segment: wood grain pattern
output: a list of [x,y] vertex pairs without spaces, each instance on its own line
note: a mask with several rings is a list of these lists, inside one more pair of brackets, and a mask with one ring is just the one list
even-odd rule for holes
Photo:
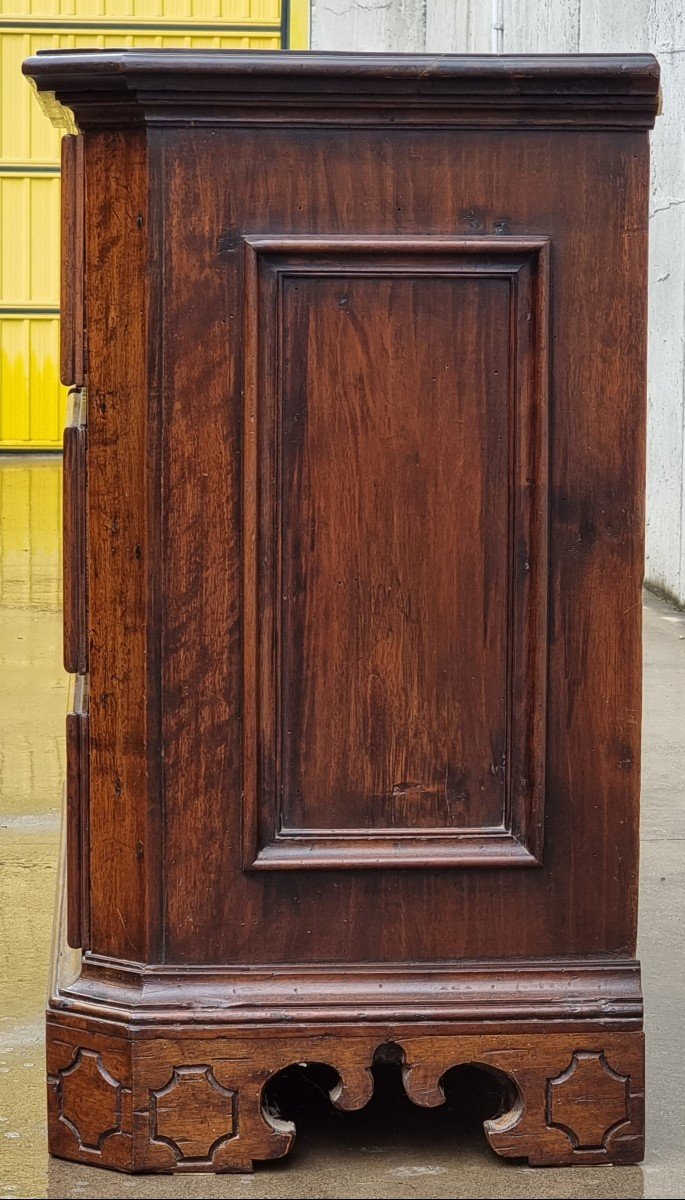
[[234,1136],[236,1129],[234,1110],[235,1093],[218,1083],[211,1068],[206,1066],[183,1066],[172,1071],[171,1077],[164,1087],[152,1091],[150,1096],[152,1140],[166,1145],[172,1152],[176,1160],[191,1169],[194,1162],[211,1161],[224,1142]]
[[[575,1148],[602,1149],[611,1133],[627,1120],[629,1115],[629,1078],[616,1072],[609,1064],[603,1053],[594,1051],[575,1052],[568,1068],[557,1077],[549,1080],[547,1088],[548,1106],[547,1122],[566,1131]],[[592,1106],[587,1104],[588,1092],[596,1100]]]
[[73,948],[88,947],[90,937],[90,865],[89,842],[90,813],[89,798],[89,764],[90,754],[89,731],[89,682],[87,676],[72,676],[66,724],[66,823],[67,943]]
[[90,856],[93,885],[91,909],[93,948],[131,961],[157,955],[159,943],[160,757],[159,733],[159,644],[157,539],[159,535],[158,402],[148,338],[149,322],[154,319],[153,268],[148,262],[149,180],[148,149],[144,135],[106,134],[88,136],[86,148],[86,185],[88,197],[87,260],[98,267],[86,274],[89,354],[88,423],[88,545],[90,673],[91,791]]
[[108,1138],[121,1131],[121,1084],[103,1067],[102,1056],[93,1051],[79,1048],[70,1066],[59,1071],[57,1087],[59,1091],[60,1121],[67,1126],[76,1138],[81,1149],[99,1151]]
[[23,69],[36,84],[46,113],[55,123],[73,131],[72,111],[81,130],[141,126],[144,112],[159,126],[279,125],[310,128],[322,125],[361,127],[381,121],[399,128],[432,125],[467,127],[519,127],[611,129],[651,128],[657,111],[659,76],[657,61],[650,55],[538,55],[526,56],[436,55],[324,53],[251,54],[178,50],[161,54],[146,50],[123,50],[109,52],[45,53],[26,61]]
[[120,53],[40,55],[25,65],[54,120],[84,133],[64,154],[83,157],[85,248],[80,259],[75,173],[65,192],[66,277],[84,261],[83,303],[70,283],[65,366],[78,377],[74,339],[87,323],[88,441],[75,417],[67,437],[67,659],[90,674],[89,710],[76,706],[69,726],[69,937],[85,946],[79,978],[57,983],[50,1004],[49,1095],[52,1152],[129,1171],[237,1170],[288,1151],[294,1132],[263,1112],[263,1086],[283,1066],[312,1057],[338,1069],[337,1105],[354,1109],[370,1098],[374,1055],[399,1054],[408,1092],[418,1104],[439,1104],[446,1070],[470,1061],[509,1078],[519,1099],[485,1131],[496,1152],[540,1163],[635,1162],[643,1151],[642,1014],[636,934],[639,809],[649,131],[657,111],[659,67],[651,56],[518,58]]
[[392,1020],[432,1027],[448,1024],[453,1033],[487,1033],[496,1017],[499,1028],[516,1033],[548,1028],[555,1031],[622,1032],[642,1029],[643,1010],[639,963],[601,958],[442,963],[346,964],[332,962],[316,965],[217,967],[164,965],[146,966],[86,956],[80,978],[59,985],[56,1001],[61,1009],[81,1018],[130,1023],[147,1035],[164,1027],[217,1027],[229,1021],[240,1028],[269,1026],[283,1022],[293,1026],[319,1022],[329,1028],[351,1021],[361,1027]]
[[130,1044],[119,1038],[94,1034],[76,1040],[71,1032],[49,1024],[47,1042],[48,1113],[51,1153],[60,1157],[128,1170],[134,1169],[133,1142],[132,1074]]
[[63,137],[61,144],[61,196],[62,252],[60,312],[60,381],[67,387],[83,387],[86,382],[85,339],[85,200],[84,147],[83,138],[70,134]]
[[[255,1161],[282,1157],[293,1146],[295,1124],[268,1112],[263,1103],[265,1086],[276,1073],[295,1062],[326,1062],[338,1072],[339,1080],[330,1093],[330,1101],[344,1112],[364,1108],[373,1093],[372,1065],[390,1046],[399,1063],[407,1096],[417,1105],[434,1108],[445,1101],[441,1080],[452,1066],[472,1064],[508,1080],[513,1097],[500,1116],[485,1122],[484,1131],[492,1150],[505,1157],[526,1158],[531,1165],[570,1165],[636,1162],[643,1155],[644,1051],[642,1034],[560,1034],[456,1036],[445,1033],[426,1035],[394,1023],[362,1032],[341,1028],[335,1036],[304,1027],[275,1035],[262,1031],[252,1040],[223,1029],[216,1037],[156,1037],[129,1045],[131,1061],[120,1083],[103,1072],[107,1054],[85,1047],[122,1044],[52,1024],[49,1037],[64,1060],[72,1043],[70,1066],[50,1078],[54,1105],[51,1116],[50,1141],[52,1152],[82,1162],[95,1162],[114,1138],[131,1137],[131,1158],[124,1170],[251,1172]],[[597,1070],[568,1072],[568,1062],[601,1064]],[[85,1113],[82,1099],[93,1091],[98,1104]],[[123,1082],[133,1074],[132,1110]],[[554,1111],[550,1113],[546,1095],[553,1086]],[[64,1086],[65,1074],[72,1083],[68,1094]]]
[[85,388],[69,390],[67,417],[63,439],[63,654],[65,671],[84,675],[88,669],[87,593],[88,589],[86,513],[87,427],[87,398]]
[[247,865],[267,868],[534,865],[540,861],[543,831],[547,553],[547,241],[543,238],[247,238],[243,520],[245,618],[243,758]]
[[[502,136],[381,130],[370,133],[261,133],[258,145],[245,133],[166,132],[165,271],[168,293],[165,327],[165,617],[167,632],[164,678],[166,933],[170,961],[249,962],[257,950],[263,962],[439,960],[495,954],[518,956],[587,954],[588,947],[629,956],[634,953],[636,880],[640,685],[640,591],[642,578],[647,167],[644,134],[566,134],[558,169],[551,179],[548,164],[560,154],[553,134],[508,133],[505,172]],[[547,807],[543,867],[485,875],[482,871],[347,871],[344,878],[297,870],[296,885],[280,871],[243,872],[238,837],[243,809],[243,652],[256,612],[242,602],[241,421],[242,414],[244,273],[239,236],[312,235],[314,178],[317,228],[358,237],[371,221],[385,236],[448,236],[493,234],[505,222],[512,236],[550,236],[551,410],[546,792],[555,799]],[[202,360],[187,332],[198,294],[203,297]],[[203,830],[203,884],[197,887],[197,860],[188,825]],[[200,393],[202,420],[187,398]],[[387,914],[385,921],[369,922],[369,911]],[[435,921],[435,914],[458,914],[453,920]]]

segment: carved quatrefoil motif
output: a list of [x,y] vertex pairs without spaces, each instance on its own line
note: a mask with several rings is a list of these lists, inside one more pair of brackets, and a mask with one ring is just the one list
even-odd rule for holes
[[602,1053],[581,1051],[573,1054],[571,1064],[559,1075],[547,1082],[547,1124],[564,1130],[576,1149],[602,1149],[610,1132],[628,1118],[628,1077],[619,1074],[613,1070]]
[[105,1068],[100,1054],[86,1049],[78,1049],[74,1059],[69,1067],[58,1073],[59,1119],[71,1129],[81,1149],[100,1151],[106,1139],[121,1130],[122,1115],[121,1098],[122,1086]]
[[165,1087],[151,1093],[150,1112],[153,1139],[168,1144],[178,1160],[210,1161],[218,1147],[235,1134],[235,1093],[219,1084],[208,1065],[177,1067]]

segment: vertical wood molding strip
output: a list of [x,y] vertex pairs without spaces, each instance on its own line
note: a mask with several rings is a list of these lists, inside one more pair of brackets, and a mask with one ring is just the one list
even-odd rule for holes
[[63,438],[63,603],[64,625],[64,666],[68,672],[80,675],[87,673],[88,666],[87,594],[86,497],[87,441],[87,398],[85,388],[72,388],[69,393],[66,423]]

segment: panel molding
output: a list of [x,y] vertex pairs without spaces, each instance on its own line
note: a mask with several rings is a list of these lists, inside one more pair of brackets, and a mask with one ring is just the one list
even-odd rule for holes
[[[549,237],[467,236],[247,235],[243,238],[245,314],[245,362],[243,428],[243,860],[245,869],[506,866],[540,866],[543,848],[547,614],[547,448],[549,280]],[[511,635],[508,648],[505,807],[501,824],[483,827],[347,829],[284,828],[280,815],[281,748],[278,733],[278,676],[281,652],[280,549],[274,552],[270,588],[263,587],[261,561],[270,542],[280,545],[281,527],[279,490],[281,355],[284,280],[291,277],[490,277],[509,281],[512,428],[510,434],[508,568]],[[262,765],[266,754],[274,760],[274,787],[267,803],[277,815],[267,833]],[[261,426],[272,420],[267,462],[260,461]],[[268,487],[269,528],[263,529],[264,489]],[[512,728],[512,712],[522,711],[522,728]]]

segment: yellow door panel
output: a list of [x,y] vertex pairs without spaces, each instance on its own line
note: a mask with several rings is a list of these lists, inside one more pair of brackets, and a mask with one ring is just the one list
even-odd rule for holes
[[29,310],[14,314],[3,307],[0,311],[0,448],[5,449],[60,449],[65,408],[64,402],[65,392],[59,383],[59,319],[57,313],[45,315]]
[[23,304],[56,305],[59,296],[60,274],[60,253],[59,240],[54,231],[59,229],[60,203],[60,181],[58,175],[23,175],[16,173],[4,174],[0,165],[0,305],[19,305]]
[[[42,113],[30,87],[21,75],[21,61],[40,50],[136,47],[275,50],[281,47],[283,16],[281,0],[0,0],[0,450],[53,450],[61,447],[66,391],[59,383],[59,135]],[[284,43],[294,49],[307,48],[309,36],[309,0],[290,0],[286,10]]]

